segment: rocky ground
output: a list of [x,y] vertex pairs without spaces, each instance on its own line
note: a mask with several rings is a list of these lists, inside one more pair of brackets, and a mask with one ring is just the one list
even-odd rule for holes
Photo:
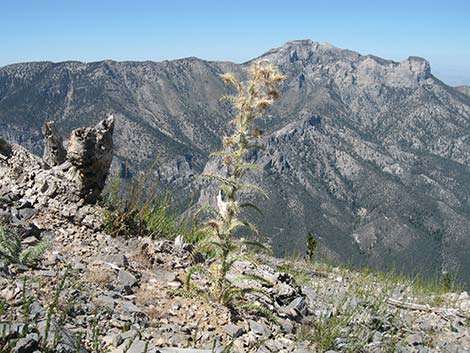
[[[346,270],[300,260],[294,261],[282,260],[261,254],[251,254],[258,262],[238,261],[229,278],[234,278],[242,274],[263,277],[263,281],[244,280],[238,286],[257,287],[264,294],[247,296],[246,300],[228,305],[217,304],[184,289],[185,274],[195,262],[209,265],[212,259],[194,255],[193,247],[180,239],[176,241],[133,237],[111,237],[102,230],[103,209],[78,198],[84,189],[76,186],[83,179],[70,178],[70,167],[45,165],[41,159],[31,155],[23,148],[0,141],[0,216],[4,224],[19,237],[24,249],[46,239],[51,245],[39,262],[32,267],[4,260],[0,261],[0,351],[21,353],[46,352],[111,352],[115,353],[172,352],[393,352],[470,352],[470,298],[466,292],[423,294],[411,285],[396,278]],[[205,289],[211,285],[205,279],[196,277],[195,282]]]

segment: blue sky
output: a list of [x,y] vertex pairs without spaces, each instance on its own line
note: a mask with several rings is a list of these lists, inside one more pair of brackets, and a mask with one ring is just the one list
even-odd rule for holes
[[192,1],[173,0],[169,1],[149,0],[0,0],[0,66],[17,62],[45,60],[58,61],[70,60],[93,61],[106,59],[123,60],[161,60],[192,56],[210,60],[226,60],[242,62],[293,39],[310,39],[357,51],[363,54],[371,54],[398,61],[412,55],[424,57],[430,61],[434,75],[451,84],[470,84],[470,0],[462,1],[403,0],[349,1],[244,0]]

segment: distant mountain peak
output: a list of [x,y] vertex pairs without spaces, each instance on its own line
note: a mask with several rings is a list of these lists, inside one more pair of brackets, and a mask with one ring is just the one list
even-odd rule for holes
[[303,39],[301,40],[292,40],[285,43],[280,47],[283,48],[304,47],[309,47],[315,50],[321,49],[326,50],[345,50],[335,46],[330,43],[326,42],[321,42],[315,41],[308,39]]
[[404,60],[399,62],[382,58],[372,55],[364,55],[357,52],[336,47],[328,43],[316,42],[308,39],[288,41],[280,47],[270,50],[259,58],[265,58],[288,71],[292,70],[292,65],[300,65],[304,67],[305,75],[313,77],[321,71],[326,71],[329,77],[341,85],[344,79],[352,79],[359,84],[370,86],[379,85],[389,85],[395,87],[416,87],[432,77],[430,64],[425,58],[411,56]]
[[[278,253],[304,247],[304,235],[313,230],[318,234],[324,254],[338,260],[365,261],[381,269],[398,262],[404,270],[411,269],[425,273],[456,272],[470,284],[470,264],[468,258],[470,219],[470,180],[467,173],[470,163],[470,97],[468,87],[453,88],[432,77],[430,65],[425,59],[411,56],[399,62],[356,52],[309,40],[294,40],[261,55],[280,68],[286,76],[279,102],[273,107],[272,116],[263,128],[267,148],[255,158],[264,170],[262,185],[271,197],[262,204],[265,216],[259,229],[273,237],[273,250]],[[64,136],[77,127],[94,123],[90,117],[116,112],[116,153],[114,170],[126,175],[154,168],[161,184],[170,188],[180,200],[201,187],[198,176],[209,166],[209,154],[219,148],[226,122],[233,113],[220,97],[232,93],[218,76],[227,70],[241,75],[246,65],[188,58],[178,60],[157,62],[27,63],[0,68],[0,136],[40,151],[41,128],[45,118],[56,121],[59,130]]]
[[308,58],[308,55],[314,52],[329,52],[327,51],[336,52],[340,51],[350,52],[350,51],[336,47],[329,43],[323,43],[306,39],[302,40],[292,40],[285,43],[280,47],[271,49],[266,53],[262,56],[276,53],[297,52],[304,54],[303,59]]

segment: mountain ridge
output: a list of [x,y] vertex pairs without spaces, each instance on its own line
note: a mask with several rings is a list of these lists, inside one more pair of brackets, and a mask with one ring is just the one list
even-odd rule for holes
[[[272,117],[260,126],[265,132],[266,150],[251,158],[263,166],[263,176],[251,176],[267,190],[272,200],[259,200],[267,215],[260,221],[263,232],[272,237],[277,254],[304,248],[306,232],[314,232],[319,239],[323,255],[341,261],[387,269],[395,266],[404,271],[411,269],[431,275],[447,271],[468,282],[470,263],[464,251],[470,243],[466,230],[470,225],[470,180],[468,173],[470,154],[470,97],[434,77],[426,60],[415,57],[395,62],[308,40],[289,42],[254,59],[267,59],[277,65],[286,76],[279,103],[270,111]],[[0,68],[0,134],[37,152],[41,150],[41,127],[46,118],[54,120],[63,134],[78,126],[92,124],[90,117],[99,117],[113,111],[116,117],[116,144],[115,173],[126,168],[135,173],[156,165],[153,174],[183,200],[192,192],[206,188],[197,176],[216,167],[209,159],[209,153],[217,150],[232,112],[228,103],[220,100],[221,96],[232,93],[219,78],[220,73],[231,71],[243,77],[243,70],[251,63],[210,62],[199,59],[181,59],[173,61],[151,62],[102,62],[88,64],[66,63],[49,66],[42,63],[16,67],[18,75],[11,74],[12,68]]]
[[[239,65],[245,65],[264,56],[277,52],[283,48],[296,45],[305,46],[310,46],[314,45],[316,48],[327,49],[335,51],[346,52],[357,55],[361,57],[369,57],[379,62],[384,63],[384,62],[396,64],[412,59],[425,62],[430,66],[429,62],[423,57],[412,55],[407,58],[400,61],[385,59],[373,54],[362,54],[353,50],[337,47],[327,42],[319,42],[308,39],[303,39],[299,40],[293,40],[285,42],[282,46],[270,49],[256,58],[241,62],[237,62],[229,60],[211,60],[202,58],[195,56],[191,56],[172,59],[154,60],[123,60],[107,59],[88,61],[75,60],[53,61],[49,60],[29,61],[7,64],[0,67],[0,69],[4,69],[8,67],[12,67],[20,65],[39,64],[51,64],[55,65],[66,64],[80,64],[85,65],[107,63],[127,63],[132,64],[147,63],[156,64],[168,62],[174,62],[188,60],[196,60],[211,63],[223,63]],[[460,87],[464,87],[467,85],[463,85]]]

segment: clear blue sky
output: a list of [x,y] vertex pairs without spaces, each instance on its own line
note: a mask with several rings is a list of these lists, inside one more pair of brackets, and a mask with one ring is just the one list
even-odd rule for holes
[[379,0],[371,1],[349,0],[298,1],[294,0],[272,1],[216,0],[173,0],[165,1],[153,0],[0,0],[0,66],[16,62],[46,60],[57,61],[71,60],[94,61],[106,59],[123,60],[161,60],[192,56],[210,60],[226,60],[242,62],[293,39],[310,39],[357,51],[364,54],[372,54],[394,60],[401,60],[411,55],[424,57],[430,61],[435,75],[452,84],[470,83],[470,0],[427,0]]

